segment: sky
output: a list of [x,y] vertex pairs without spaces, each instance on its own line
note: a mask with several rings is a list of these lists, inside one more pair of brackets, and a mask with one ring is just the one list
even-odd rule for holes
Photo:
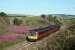
[[0,0],[0,12],[5,12],[9,14],[25,14],[34,15],[47,14],[68,14],[75,15],[75,0]]

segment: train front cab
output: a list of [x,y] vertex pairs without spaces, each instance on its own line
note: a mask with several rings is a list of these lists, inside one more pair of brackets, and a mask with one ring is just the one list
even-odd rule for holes
[[38,37],[38,33],[34,31],[30,32],[29,34],[26,38],[27,41],[33,42],[37,41]]

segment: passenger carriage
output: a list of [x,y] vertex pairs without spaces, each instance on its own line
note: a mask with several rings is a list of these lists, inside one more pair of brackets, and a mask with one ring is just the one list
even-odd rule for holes
[[40,39],[45,37],[51,34],[52,33],[53,33],[59,30],[60,28],[60,26],[54,25],[49,25],[49,26],[42,28],[30,30],[29,35],[26,37],[27,41],[35,41],[40,40]]

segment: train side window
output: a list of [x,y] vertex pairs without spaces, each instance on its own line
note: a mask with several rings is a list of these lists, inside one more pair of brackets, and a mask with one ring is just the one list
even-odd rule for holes
[[43,29],[39,32],[45,32],[49,30],[51,28],[46,28],[44,29]]

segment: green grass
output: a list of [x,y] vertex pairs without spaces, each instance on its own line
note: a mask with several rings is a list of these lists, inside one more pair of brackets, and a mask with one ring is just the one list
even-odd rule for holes
[[0,35],[3,35],[7,33],[5,31],[1,31],[0,29]]
[[[75,34],[71,31],[70,33],[66,32],[66,29],[64,32],[56,34],[49,39],[47,41],[47,46],[43,47],[44,45],[42,47],[38,47],[41,48],[38,50],[42,50],[40,49],[44,48],[43,50],[45,49],[46,48],[45,47],[50,49],[51,50],[51,48],[56,48],[57,46],[57,49],[55,50],[63,49],[63,44],[65,48],[66,47],[65,43],[71,43],[69,42],[65,42],[64,44],[64,40],[68,40],[66,38],[70,36],[68,35],[72,35],[75,36]],[[43,26],[41,27],[48,25],[44,20],[43,21],[41,17],[26,17],[21,20],[25,20],[24,21],[23,23],[28,26],[35,27]],[[14,42],[5,42],[0,44],[0,50],[3,50],[3,48],[10,47],[14,45],[22,42],[25,41],[25,37],[24,39],[21,39]],[[0,35],[2,35],[6,33],[7,32],[5,32],[3,27],[0,27]],[[73,22],[73,25],[75,20],[70,21],[72,20],[68,21],[70,22],[64,22],[66,23],[64,24]],[[70,23],[69,25],[71,25]],[[69,29],[69,31],[70,31],[70,30]],[[55,39],[52,39],[53,38]]]
[[2,42],[0,45],[0,50],[4,50],[4,48],[13,46],[15,43],[13,42]]
[[23,20],[25,20],[25,24],[29,25],[27,26],[35,27],[42,26],[40,27],[47,25],[47,24],[44,20],[43,21],[41,17],[27,17]]
[[6,34],[6,29],[5,31],[6,27],[5,29],[6,25],[4,24],[0,24],[0,35]]
[[20,39],[13,42],[4,42],[0,43],[0,50],[4,50],[4,49],[9,47],[9,48],[13,46],[22,42],[25,41],[25,38],[21,39]]

